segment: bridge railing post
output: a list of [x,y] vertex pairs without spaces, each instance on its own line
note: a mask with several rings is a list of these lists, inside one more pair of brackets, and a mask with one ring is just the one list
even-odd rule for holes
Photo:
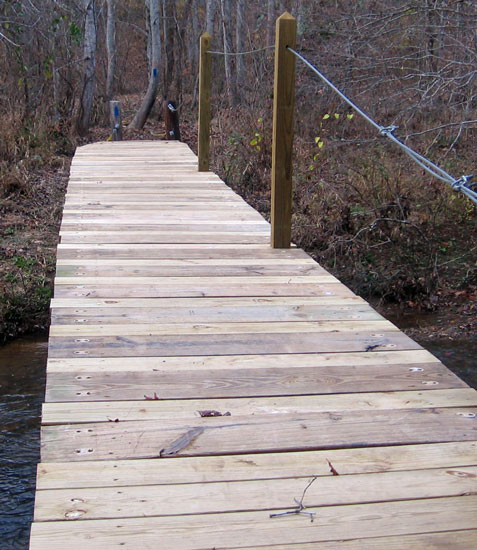
[[273,118],[272,177],[271,234],[271,248],[289,248],[291,241],[292,180],[293,123],[293,117],[295,90],[295,57],[286,47],[296,48],[296,19],[286,12],[276,21],[275,64]]
[[199,105],[198,128],[198,172],[209,171],[210,155],[210,120],[211,108],[210,104],[211,98],[211,57],[208,53],[211,43],[212,38],[210,34],[204,32],[200,39],[200,55],[199,78]]
[[110,119],[112,127],[112,137],[113,141],[122,141],[122,120],[121,115],[120,102],[116,100],[109,101],[110,111]]

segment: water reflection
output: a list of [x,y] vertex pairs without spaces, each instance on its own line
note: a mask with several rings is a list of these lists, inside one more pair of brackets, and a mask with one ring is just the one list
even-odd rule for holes
[[28,548],[29,528],[33,514],[36,466],[40,459],[39,448],[39,431],[41,406],[44,396],[45,368],[47,353],[47,344],[45,339],[29,339],[18,340],[0,349],[0,537],[2,550],[16,550]]

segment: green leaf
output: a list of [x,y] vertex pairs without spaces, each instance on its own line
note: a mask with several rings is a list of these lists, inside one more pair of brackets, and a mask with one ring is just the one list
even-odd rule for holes
[[334,117],[337,121],[340,117],[340,114],[339,113],[335,113],[334,116]]
[[347,114],[346,117],[348,120],[352,120],[354,116],[354,114]]
[[314,138],[315,143],[317,144],[319,143],[321,138],[318,136]]
[[316,161],[319,157],[319,153],[317,153],[313,156],[313,160]]
[[330,118],[330,115],[329,114],[325,114],[323,117],[323,120],[326,120]]
[[263,118],[258,118],[257,121],[258,123],[262,123],[263,122]]
[[252,139],[250,142],[250,145],[255,146],[259,143],[258,142],[256,139]]
[[324,146],[324,142],[322,141],[321,140],[318,144],[319,149],[320,149]]

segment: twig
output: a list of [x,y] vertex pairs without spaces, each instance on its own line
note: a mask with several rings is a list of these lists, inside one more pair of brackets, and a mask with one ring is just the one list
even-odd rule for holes
[[295,509],[289,511],[278,513],[270,514],[269,518],[283,517],[289,515],[305,515],[310,517],[310,521],[313,522],[316,514],[315,512],[310,512],[304,511],[306,507],[303,503],[303,501],[307,491],[309,488],[317,478],[316,476],[312,478],[305,488],[299,501],[294,497],[295,504],[297,505]]

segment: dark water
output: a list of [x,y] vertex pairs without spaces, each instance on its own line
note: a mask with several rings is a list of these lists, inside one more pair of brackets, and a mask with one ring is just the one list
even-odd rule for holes
[[448,340],[426,341],[420,342],[422,346],[439,358],[448,368],[454,372],[469,385],[477,389],[477,339],[467,340]]
[[[41,405],[44,398],[45,369],[47,353],[47,343],[45,339],[20,339],[0,349],[0,550],[23,550],[28,548],[29,529],[33,514],[36,466],[40,459],[39,450],[39,432]],[[477,357],[474,341],[443,341],[421,342],[428,349],[469,384],[477,388]]]
[[23,550],[28,548],[29,536],[29,528],[33,513],[36,470],[36,465],[39,461],[39,432],[41,405],[44,398],[45,371],[47,352],[47,344],[45,339],[29,339],[18,340],[4,347],[0,347],[0,549],[5,550]]
[[451,370],[472,387],[477,389],[477,334],[465,337],[447,338],[434,338],[433,333],[447,329],[456,323],[451,314],[445,311],[439,312],[409,312],[404,314],[385,310],[382,314],[402,330],[411,329],[422,329],[417,335],[411,337],[438,358]]

